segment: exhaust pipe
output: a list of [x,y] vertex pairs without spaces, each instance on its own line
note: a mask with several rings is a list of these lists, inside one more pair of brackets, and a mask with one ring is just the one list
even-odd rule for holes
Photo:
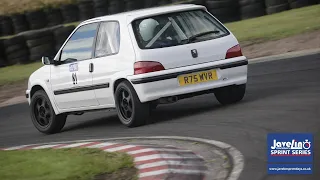
[[159,104],[165,104],[174,103],[178,101],[178,97],[176,96],[169,96],[171,97],[160,98],[159,100]]

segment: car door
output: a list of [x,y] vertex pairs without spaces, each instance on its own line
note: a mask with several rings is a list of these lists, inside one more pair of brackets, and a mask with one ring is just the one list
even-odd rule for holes
[[93,61],[94,66],[93,79],[93,85],[100,87],[95,90],[96,97],[100,105],[111,106],[115,105],[114,104],[113,92],[112,88],[109,88],[113,78],[116,73],[121,71],[126,68],[125,58],[121,58],[118,54],[120,46],[120,27],[118,22],[114,21],[110,21],[108,22],[101,22],[98,33],[96,42],[95,57]]
[[91,24],[83,25],[76,30],[61,50],[59,56],[60,65],[52,66],[51,71],[51,84],[57,106],[61,109],[68,109],[92,106],[96,106],[98,105],[92,85],[92,64],[93,50],[95,38],[99,23],[93,23]]

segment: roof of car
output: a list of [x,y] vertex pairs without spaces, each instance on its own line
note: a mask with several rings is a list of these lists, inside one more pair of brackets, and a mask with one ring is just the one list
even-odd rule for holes
[[200,5],[188,4],[184,4],[180,5],[172,5],[156,7],[143,9],[136,10],[124,12],[116,14],[108,15],[90,19],[83,22],[80,24],[86,24],[92,22],[114,20],[127,19],[129,23],[135,19],[136,19],[152,15],[156,15],[166,13],[181,11],[186,10],[201,9],[205,9],[205,7]]

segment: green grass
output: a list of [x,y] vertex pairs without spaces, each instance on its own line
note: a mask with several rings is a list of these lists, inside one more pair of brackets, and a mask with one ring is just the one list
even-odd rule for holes
[[240,42],[249,41],[263,41],[274,40],[283,38],[295,35],[320,29],[320,5],[311,6],[297,9],[296,9],[275,14],[271,15],[264,16],[257,18],[230,23],[225,25],[233,32]]
[[38,62],[36,63],[35,63],[24,65],[17,65],[0,68],[0,86],[5,84],[9,84],[20,81],[25,80],[36,70],[42,66],[42,63]]
[[[118,170],[125,168],[133,168],[134,166],[132,158],[130,156],[123,153],[108,153],[97,149],[75,148],[70,149],[47,149],[37,150],[15,151],[0,151],[0,179],[3,180],[90,180],[97,175],[107,173],[117,173]],[[132,178],[133,179],[137,178],[136,177],[135,173]]]

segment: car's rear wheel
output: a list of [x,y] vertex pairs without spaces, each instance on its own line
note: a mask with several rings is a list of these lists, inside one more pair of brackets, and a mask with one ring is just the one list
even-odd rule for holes
[[219,88],[214,91],[216,92],[214,92],[217,99],[221,104],[225,105],[234,103],[238,102],[242,100],[245,94],[246,88],[246,84],[241,84],[243,85],[238,85],[225,87]]
[[39,131],[46,134],[51,134],[60,132],[64,126],[66,121],[67,115],[63,114],[56,115],[54,111],[49,98],[46,93],[42,90],[38,90],[31,98],[31,118],[34,125],[37,129]]
[[129,127],[134,127],[143,125],[146,123],[148,116],[149,118],[150,107],[148,103],[141,103],[134,89],[130,83],[126,81],[122,81],[117,87],[115,93],[115,98],[118,116],[121,122],[125,125]]

